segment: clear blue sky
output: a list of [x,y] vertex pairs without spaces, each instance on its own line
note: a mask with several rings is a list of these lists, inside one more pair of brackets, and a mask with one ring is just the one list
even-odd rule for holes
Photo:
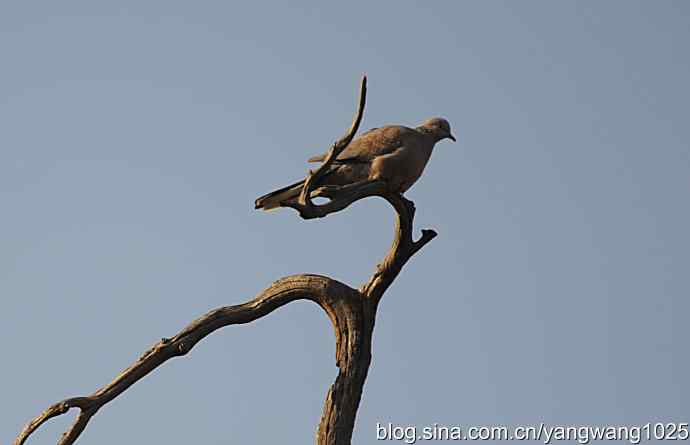
[[[326,274],[355,286],[366,280],[391,242],[392,212],[382,200],[369,200],[323,220],[304,222],[288,209],[266,214],[252,210],[254,197],[304,176],[307,157],[325,150],[352,119],[359,75],[368,73],[370,90],[363,129],[390,123],[413,125],[434,114],[449,118],[459,142],[439,144],[423,177],[407,194],[418,204],[417,226],[437,229],[439,237],[413,258],[382,301],[374,339],[374,357],[356,425],[354,443],[375,443],[375,422],[470,424],[621,424],[689,420],[690,256],[690,124],[690,6],[684,1],[381,2],[291,3],[69,1],[61,2],[2,2],[0,11],[0,337],[4,339],[0,398],[0,442],[8,443],[28,420],[60,398],[90,393],[107,382],[161,337],[170,336],[210,308],[246,301],[281,276],[305,272]],[[333,334],[327,318],[313,303],[295,303],[251,325],[227,328],[204,340],[188,357],[171,361],[98,413],[82,436],[81,443],[253,444],[311,443],[327,389],[336,375]],[[46,425],[30,443],[54,443],[73,418],[65,416]]]

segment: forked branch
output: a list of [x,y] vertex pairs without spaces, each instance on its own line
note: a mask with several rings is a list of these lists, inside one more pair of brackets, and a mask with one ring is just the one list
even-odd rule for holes
[[[305,184],[297,204],[284,205],[297,209],[303,219],[322,217],[345,208],[357,200],[372,196],[384,197],[396,210],[397,220],[392,246],[372,277],[358,290],[330,278],[316,275],[296,275],[281,279],[247,303],[215,309],[194,321],[172,338],[163,338],[108,384],[89,396],[69,398],[52,405],[26,425],[15,440],[13,445],[22,445],[33,432],[49,419],[64,414],[74,407],[80,410],[76,420],[62,436],[57,444],[66,445],[74,443],[97,411],[171,358],[186,355],[199,341],[224,326],[248,323],[260,318],[293,301],[303,299],[314,301],[326,312],[333,325],[336,339],[336,364],[339,369],[338,376],[328,392],[316,436],[316,443],[320,445],[344,445],[350,443],[356,416],[371,359],[371,343],[378,304],[384,293],[410,258],[437,235],[433,230],[423,230],[420,240],[413,240],[414,204],[399,194],[389,192],[382,181],[367,181],[342,187],[316,187],[320,178],[340,152],[345,149],[355,135],[363,115],[366,92],[366,76],[361,85],[358,110],[348,133],[334,144],[320,168],[311,173]],[[311,200],[312,196],[328,197],[331,201],[322,205],[314,205]]]

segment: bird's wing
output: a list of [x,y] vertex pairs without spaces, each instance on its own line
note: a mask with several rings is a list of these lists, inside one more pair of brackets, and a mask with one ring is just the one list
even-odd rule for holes
[[[391,153],[402,146],[404,137],[416,131],[406,127],[393,125],[371,129],[354,139],[342,153],[336,159],[335,163],[366,163],[371,162],[374,158]],[[308,162],[320,162],[324,160],[328,153],[309,158]]]

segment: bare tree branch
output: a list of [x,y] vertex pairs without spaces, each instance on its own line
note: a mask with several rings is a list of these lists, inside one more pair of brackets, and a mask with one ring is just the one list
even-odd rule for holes
[[436,231],[429,229],[423,229],[420,239],[416,241],[413,240],[413,225],[415,210],[415,204],[401,195],[393,193],[384,193],[380,195],[390,203],[396,211],[397,215],[395,235],[392,245],[386,257],[377,267],[377,271],[360,290],[366,297],[378,302],[382,297],[384,293],[400,272],[402,268],[411,257],[429,242],[437,236]]
[[[348,132],[333,145],[324,163],[307,180],[297,203],[284,203],[283,206],[297,209],[303,219],[322,217],[345,208],[357,200],[372,196],[384,197],[393,207],[398,214],[392,246],[372,277],[358,290],[330,278],[317,275],[294,275],[277,281],[251,301],[239,305],[222,307],[211,311],[191,323],[172,338],[163,338],[108,384],[89,396],[69,398],[50,406],[42,413],[27,424],[14,441],[13,445],[22,445],[33,432],[49,419],[64,414],[74,407],[81,410],[75,422],[61,437],[59,445],[73,444],[83,431],[94,414],[105,405],[171,358],[186,355],[199,341],[224,326],[248,323],[269,314],[278,308],[296,300],[304,299],[316,302],[327,314],[333,325],[336,339],[336,364],[340,370],[336,379],[327,394],[322,415],[316,434],[316,444],[321,445],[345,445],[350,443],[357,411],[371,360],[371,346],[377,308],[384,293],[410,258],[437,235],[433,230],[423,230],[420,240],[413,241],[414,204],[399,194],[390,192],[382,181],[366,181],[341,187],[316,187],[319,179],[338,155],[352,140],[362,119],[366,93],[366,77],[362,78],[358,111]],[[329,197],[329,203],[314,206],[311,197]]]
[[174,357],[184,356],[201,340],[218,329],[230,325],[248,323],[269,314],[279,307],[296,300],[304,299],[314,301],[324,309],[333,323],[336,334],[336,361],[340,363],[343,347],[347,348],[349,314],[354,311],[358,312],[362,303],[358,291],[327,277],[315,275],[296,275],[279,280],[252,300],[240,305],[222,307],[209,312],[191,323],[172,338],[163,338],[146,352],[132,365],[123,371],[111,382],[89,396],[66,399],[51,406],[29,423],[14,441],[14,445],[21,445],[38,427],[51,418],[65,413],[72,408],[79,408],[81,412],[76,421],[57,443],[64,445],[72,444],[79,436],[93,415],[102,407],[168,360]]
[[318,211],[312,201],[311,196],[312,192],[319,181],[329,170],[332,163],[338,156],[350,143],[354,137],[358,129],[363,117],[366,102],[367,82],[367,78],[365,74],[361,80],[357,111],[354,117],[351,125],[346,134],[336,141],[329,150],[323,163],[314,172],[310,171],[297,202],[289,205],[298,211],[303,218],[312,218],[326,216]]

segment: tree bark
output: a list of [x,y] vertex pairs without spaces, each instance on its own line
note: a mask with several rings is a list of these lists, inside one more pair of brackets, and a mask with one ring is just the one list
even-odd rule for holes
[[[356,416],[372,356],[372,338],[378,305],[384,293],[410,258],[437,235],[433,230],[423,230],[420,240],[413,241],[414,204],[399,194],[389,192],[381,181],[369,181],[345,187],[319,187],[318,182],[322,173],[354,137],[363,116],[366,92],[366,76],[362,80],[357,112],[349,131],[333,145],[323,164],[307,178],[298,202],[284,205],[296,209],[303,219],[319,218],[344,209],[357,200],[377,195],[388,201],[397,213],[397,218],[393,243],[388,253],[367,282],[359,290],[325,276],[305,274],[282,278],[247,303],[215,309],[195,320],[172,338],[163,338],[109,383],[89,396],[69,398],[52,405],[27,424],[14,441],[14,445],[22,445],[32,433],[48,420],[75,408],[81,410],[76,420],[58,441],[59,445],[73,445],[98,410],[171,358],[184,356],[201,340],[222,327],[252,322],[295,300],[305,299],[317,303],[327,314],[333,325],[336,341],[336,364],[339,369],[337,378],[327,393],[322,416],[316,434],[316,444],[321,445],[345,445],[351,442]],[[316,206],[311,199],[318,196],[328,197],[331,201]]]

